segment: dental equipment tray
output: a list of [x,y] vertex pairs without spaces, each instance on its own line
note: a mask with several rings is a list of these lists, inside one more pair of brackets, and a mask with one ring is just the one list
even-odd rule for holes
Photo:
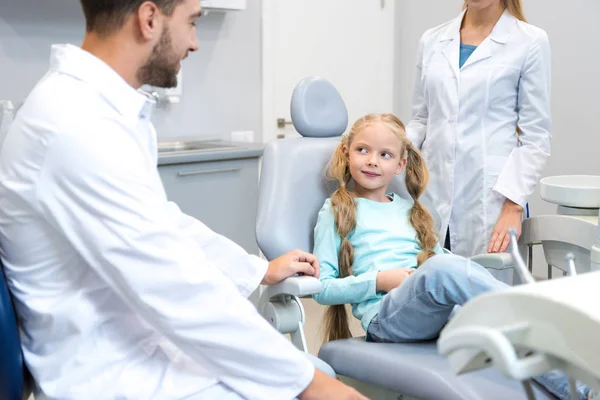
[[562,206],[580,208],[600,208],[600,176],[586,175],[563,175],[561,176],[552,176],[541,179],[540,184],[540,195],[544,201]]

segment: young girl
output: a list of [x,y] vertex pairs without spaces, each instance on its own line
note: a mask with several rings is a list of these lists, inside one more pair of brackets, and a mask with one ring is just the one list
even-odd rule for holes
[[[328,306],[325,316],[326,341],[352,337],[344,304],[352,304],[353,315],[360,320],[369,340],[377,342],[411,342],[436,338],[450,316],[453,308],[484,292],[505,289],[507,285],[497,280],[483,267],[463,257],[442,253],[430,213],[417,201],[428,183],[428,171],[420,153],[407,138],[403,123],[392,114],[370,114],[357,121],[343,138],[330,161],[328,175],[340,185],[320,210],[314,233],[314,253],[320,261],[320,276],[322,291],[314,297],[317,302]],[[406,187],[413,201],[408,200],[388,191],[389,181],[406,169]],[[539,381],[552,391],[563,390],[568,398],[568,382],[562,375],[559,379],[546,378]],[[582,387],[582,399],[589,389]]]

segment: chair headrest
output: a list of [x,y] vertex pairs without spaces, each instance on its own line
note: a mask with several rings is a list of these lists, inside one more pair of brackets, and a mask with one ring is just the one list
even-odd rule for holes
[[342,135],[345,132],[348,125],[348,115],[346,106],[341,96],[334,86],[328,81],[319,77],[307,77],[297,84],[294,90],[291,101],[291,116],[293,124],[298,133],[305,137],[334,137]]

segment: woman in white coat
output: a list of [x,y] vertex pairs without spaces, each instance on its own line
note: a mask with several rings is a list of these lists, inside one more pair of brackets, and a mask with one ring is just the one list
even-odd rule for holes
[[430,171],[431,180],[423,200],[430,208],[439,225],[443,241],[454,253],[467,256],[488,252],[505,252],[509,243],[508,228],[515,227],[520,232],[523,210],[539,179],[550,152],[551,127],[550,108],[550,49],[547,36],[544,31],[525,22],[520,0],[466,0],[463,12],[455,19],[425,32],[420,40],[413,101],[413,115],[406,132],[414,144],[421,149]]

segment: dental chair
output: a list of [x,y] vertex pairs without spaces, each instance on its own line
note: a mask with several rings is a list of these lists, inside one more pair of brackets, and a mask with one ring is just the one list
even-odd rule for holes
[[[293,249],[312,251],[313,231],[319,210],[335,188],[325,178],[326,166],[348,125],[348,117],[345,105],[336,89],[327,81],[319,78],[306,78],[297,85],[292,98],[291,109],[292,121],[301,138],[277,140],[267,144],[263,156],[256,228],[257,241],[263,254],[269,261]],[[364,337],[324,343],[318,356],[333,368],[340,379],[355,387],[373,399],[428,399],[437,400],[526,399],[520,382],[505,378],[498,370],[488,369],[457,377],[448,360],[438,354],[435,341],[408,344],[368,343]],[[259,308],[263,316],[279,331],[290,335],[292,342],[304,352],[307,348],[303,330],[305,315],[299,298],[311,296],[321,290],[321,283],[313,277],[292,277],[279,284],[266,288],[260,296]],[[500,270],[513,267],[512,257],[507,254],[478,256],[472,259],[485,267]],[[390,186],[390,191],[409,197],[403,182],[404,175]],[[538,399],[555,399],[543,390],[534,387]]]
[[0,400],[20,400],[27,399],[29,392],[26,383],[27,374],[22,355],[17,322],[8,288],[4,276],[2,265],[0,264]]
[[565,259],[566,255],[570,253],[574,254],[576,270],[579,274],[600,269],[600,254],[593,248],[596,242],[600,204],[600,176],[586,175],[564,175],[546,177],[540,180],[540,197],[545,201],[557,206],[556,214],[537,215],[523,221],[522,233],[519,239],[519,245],[529,247],[528,267],[531,272],[533,265],[532,247],[540,244],[548,267],[548,279],[552,278],[552,269],[557,268],[563,271],[563,275],[567,274]]
[[[577,276],[575,255],[569,252],[563,261],[569,277],[537,283],[530,273],[520,255],[515,230],[511,234],[511,247],[519,273],[527,283],[504,291],[484,294],[467,303],[442,330],[438,343],[439,352],[448,358],[456,374],[463,374],[492,366],[508,377],[526,382],[531,378],[555,370],[560,370],[569,376],[569,389],[572,400],[579,400],[574,381],[579,380],[597,391],[600,387],[600,348],[597,344],[597,333],[600,329],[600,312],[598,308],[600,293],[597,289],[600,284],[600,271],[593,271]],[[525,384],[529,399],[535,399],[530,386]],[[493,307],[494,313],[488,312]]]

